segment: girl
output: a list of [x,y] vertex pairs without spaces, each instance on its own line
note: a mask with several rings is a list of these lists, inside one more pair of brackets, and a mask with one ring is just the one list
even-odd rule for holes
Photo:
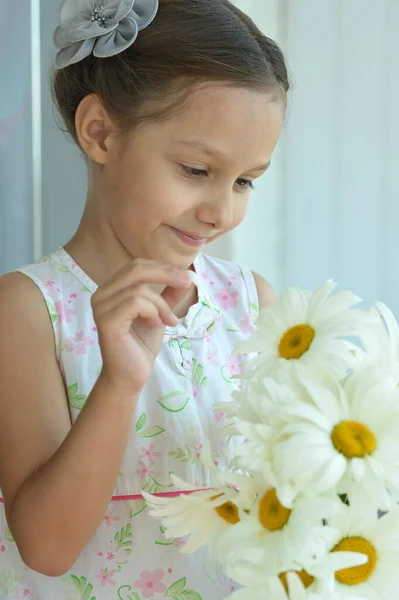
[[[87,159],[89,180],[86,206],[78,231],[66,245],[34,264],[5,275],[0,282],[0,480],[2,495],[0,526],[0,599],[27,597],[39,600],[137,600],[159,598],[221,600],[235,587],[202,552],[187,556],[179,552],[186,540],[169,541],[156,521],[149,517],[139,491],[171,493],[171,471],[187,481],[209,487],[212,479],[199,460],[203,440],[211,439],[215,463],[224,465],[229,453],[219,432],[225,416],[212,410],[214,401],[229,401],[244,357],[230,357],[235,344],[252,333],[258,308],[276,299],[267,281],[245,269],[200,253],[205,244],[232,230],[243,220],[253,181],[267,169],[281,131],[289,86],[283,57],[277,46],[262,34],[248,17],[226,0],[167,0],[158,7],[156,0],[64,0],[54,40],[58,48],[54,86],[55,99],[68,130]],[[185,270],[192,269],[201,283],[198,289],[191,284]]]

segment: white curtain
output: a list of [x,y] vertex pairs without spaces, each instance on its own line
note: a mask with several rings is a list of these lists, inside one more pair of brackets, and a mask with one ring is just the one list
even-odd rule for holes
[[31,33],[30,2],[17,2],[13,0],[0,0],[0,274],[31,260],[33,243],[32,238],[32,133],[31,100]]

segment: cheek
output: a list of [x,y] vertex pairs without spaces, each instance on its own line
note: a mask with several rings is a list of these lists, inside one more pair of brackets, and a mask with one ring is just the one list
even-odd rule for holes
[[234,209],[233,223],[231,229],[232,229],[238,226],[244,219],[246,215],[248,207],[248,197],[246,198],[238,199]]

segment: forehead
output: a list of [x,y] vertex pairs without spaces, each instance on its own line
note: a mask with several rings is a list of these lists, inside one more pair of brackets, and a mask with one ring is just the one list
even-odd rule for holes
[[278,101],[275,95],[266,92],[229,86],[222,83],[206,83],[193,89],[182,107],[170,116],[161,121],[152,121],[140,129],[129,143],[133,142],[134,150],[137,157],[137,144],[150,155],[155,156],[160,153],[174,153],[177,157],[190,156],[203,157],[191,142],[199,143],[218,151],[217,160],[225,162],[230,167],[240,170],[252,169],[269,162],[280,135],[285,113],[285,105],[283,101]]
[[183,141],[202,141],[218,149],[224,154],[230,156],[231,160],[236,159],[243,155],[255,159],[263,158],[267,163],[278,140],[284,119],[285,105],[268,92],[235,87],[219,84],[212,84],[195,89],[189,97],[182,111],[165,123],[165,133],[174,144]]

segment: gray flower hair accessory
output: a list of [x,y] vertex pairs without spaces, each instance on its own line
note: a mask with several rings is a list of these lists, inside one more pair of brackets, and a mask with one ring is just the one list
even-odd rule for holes
[[146,28],[154,19],[158,10],[158,0],[63,0],[59,14],[59,24],[54,34],[54,43],[59,51],[56,57],[56,68],[61,69],[82,60],[91,54],[99,58],[111,57],[122,52],[134,43],[140,31]]

